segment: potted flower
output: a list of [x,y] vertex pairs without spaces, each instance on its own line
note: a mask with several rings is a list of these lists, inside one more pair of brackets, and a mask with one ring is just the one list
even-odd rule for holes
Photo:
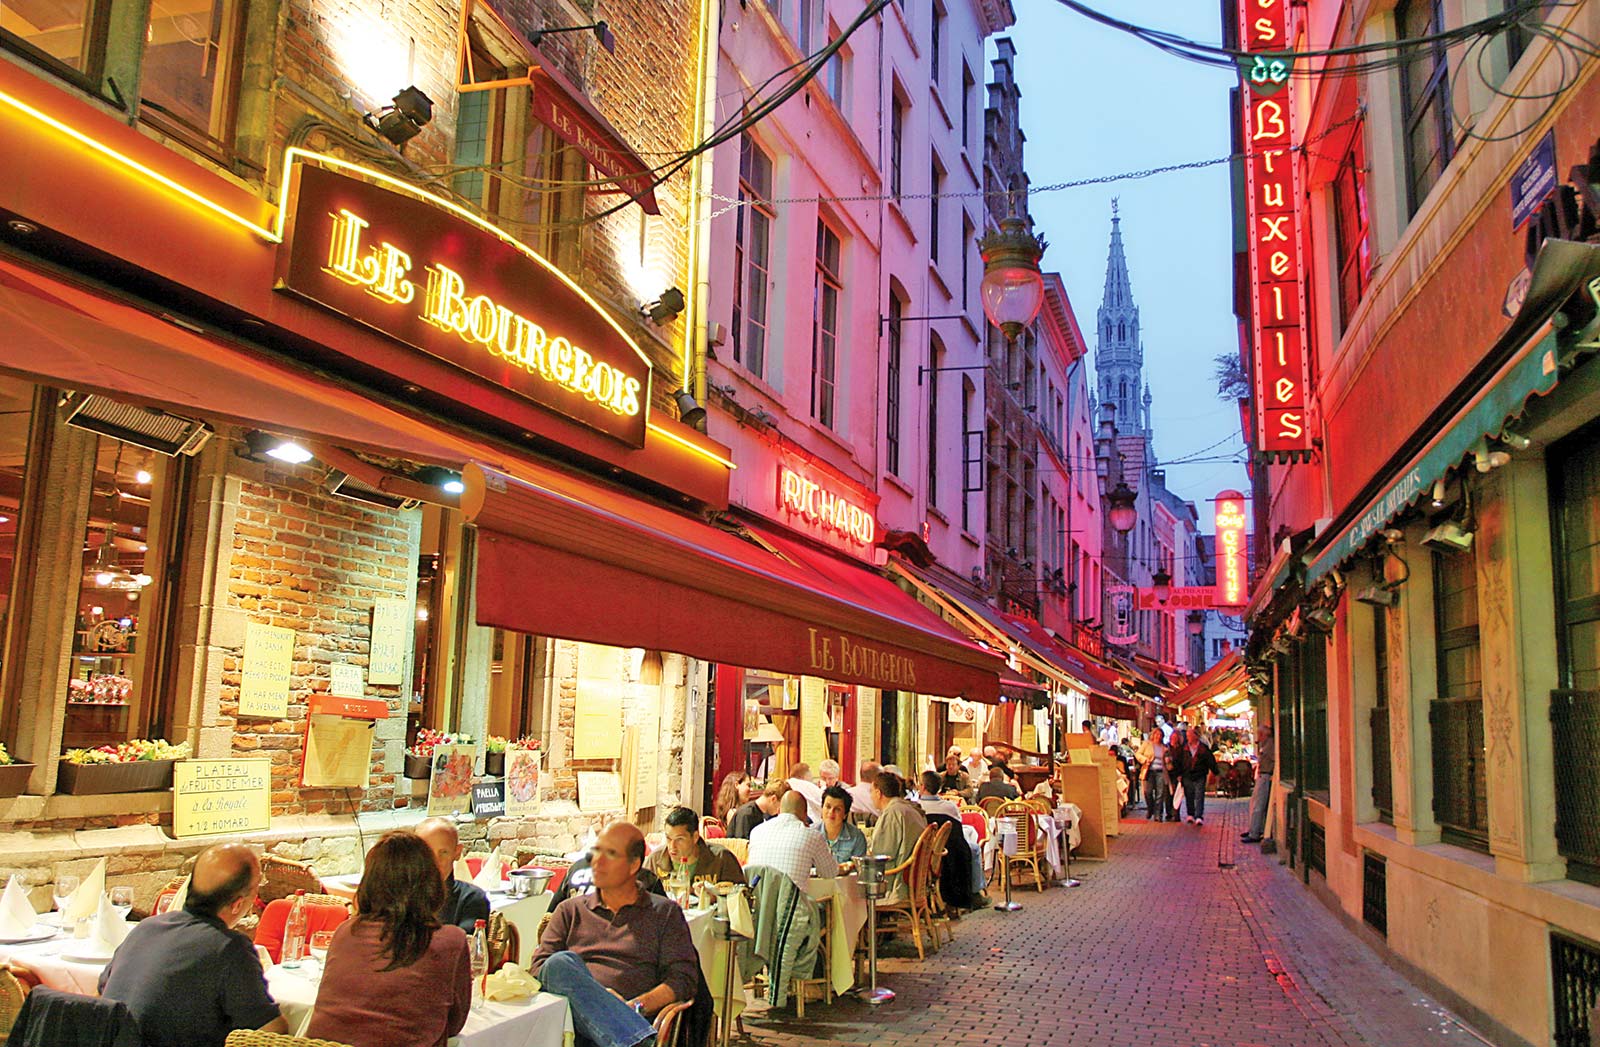
[[485,747],[484,775],[488,777],[503,777],[504,771],[505,751],[508,745],[508,740],[503,737],[490,735],[486,740]]
[[426,780],[430,778],[432,759],[435,748],[442,745],[472,744],[473,740],[470,734],[441,732],[428,728],[423,728],[418,733],[411,746],[406,749],[403,775],[409,779]]
[[188,743],[173,745],[164,740],[136,739],[116,745],[107,745],[89,749],[72,749],[61,757],[58,791],[78,795],[164,790],[172,786],[173,763],[190,755]]
[[0,798],[10,798],[20,795],[24,790],[35,765],[31,763],[14,759],[8,752],[3,743],[0,743]]

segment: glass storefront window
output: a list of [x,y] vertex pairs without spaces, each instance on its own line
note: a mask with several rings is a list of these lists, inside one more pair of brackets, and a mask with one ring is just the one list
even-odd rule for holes
[[152,0],[140,83],[144,105],[166,120],[174,122],[217,143],[225,143],[230,134],[240,44],[241,4],[238,0]]
[[102,14],[93,0],[0,0],[0,34],[21,43],[26,49],[78,73],[92,75],[98,60],[96,56],[98,31],[96,27]]
[[99,437],[82,552],[83,563],[75,617],[63,748],[79,748],[118,743],[138,733],[160,712],[153,706],[160,647],[157,638],[165,589],[160,554],[172,531],[172,479],[178,466],[164,455],[103,436]]

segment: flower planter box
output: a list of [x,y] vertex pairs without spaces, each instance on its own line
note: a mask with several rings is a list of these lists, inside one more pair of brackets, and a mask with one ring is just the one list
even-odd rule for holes
[[489,777],[504,777],[505,752],[486,752],[484,760],[484,776]]
[[83,795],[166,790],[172,786],[174,760],[103,764],[76,764],[64,761],[59,764],[58,792],[75,795]]
[[404,777],[417,780],[426,780],[430,778],[431,772],[432,757],[406,754],[404,758]]
[[28,780],[36,765],[25,762],[15,762],[11,764],[0,766],[0,798],[11,798],[21,795],[26,788]]

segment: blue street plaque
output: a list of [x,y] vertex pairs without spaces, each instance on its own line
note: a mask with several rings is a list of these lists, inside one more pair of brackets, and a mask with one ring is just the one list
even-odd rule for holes
[[1557,186],[1556,150],[1552,130],[1546,133],[1530,154],[1518,167],[1512,177],[1511,183],[1513,229],[1519,229],[1531,218]]

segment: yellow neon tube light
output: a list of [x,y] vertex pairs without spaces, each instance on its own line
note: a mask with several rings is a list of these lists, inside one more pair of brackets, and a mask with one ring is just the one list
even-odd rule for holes
[[737,468],[735,463],[717,454],[709,449],[691,441],[652,422],[647,422],[648,428],[653,432],[667,440],[697,453],[721,465],[730,470]]
[[232,223],[237,225],[271,242],[281,242],[281,233],[264,227],[133,158],[103,143],[89,135],[33,107],[4,91],[0,91],[0,103],[9,106],[20,113],[50,128],[60,134],[129,169],[145,179]]

